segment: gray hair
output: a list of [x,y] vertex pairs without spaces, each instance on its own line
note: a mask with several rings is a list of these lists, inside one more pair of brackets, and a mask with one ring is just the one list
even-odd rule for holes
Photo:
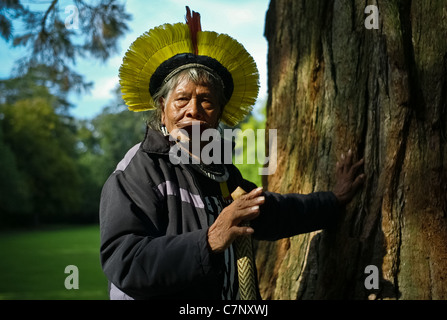
[[199,85],[205,85],[211,88],[217,95],[218,102],[222,113],[225,106],[228,101],[225,97],[224,90],[221,79],[205,69],[197,67],[193,67],[182,71],[174,75],[165,83],[164,83],[152,97],[155,104],[156,109],[150,113],[147,124],[149,128],[156,130],[161,131],[161,118],[163,106],[161,102],[162,98],[166,100],[169,95],[177,86],[181,82],[185,80],[191,81]]

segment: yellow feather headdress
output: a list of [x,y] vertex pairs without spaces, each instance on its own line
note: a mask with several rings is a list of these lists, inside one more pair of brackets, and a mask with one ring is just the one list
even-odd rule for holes
[[120,84],[124,100],[130,110],[135,111],[142,111],[154,109],[155,105],[149,87],[151,79],[161,64],[180,54],[187,54],[210,58],[215,60],[231,74],[233,85],[232,93],[222,115],[222,121],[228,125],[233,126],[242,120],[252,109],[257,97],[259,88],[259,76],[255,61],[252,57],[239,42],[227,35],[208,31],[200,31],[200,19],[197,27],[191,29],[191,25],[181,23],[173,24],[166,24],[149,30],[135,40],[126,53],[119,71]]

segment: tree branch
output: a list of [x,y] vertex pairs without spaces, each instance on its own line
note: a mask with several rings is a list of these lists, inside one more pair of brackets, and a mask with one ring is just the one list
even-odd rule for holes
[[54,9],[58,1],[59,0],[53,0],[51,4],[45,13],[45,14],[41,22],[41,33],[47,34],[46,33],[45,27],[46,21],[49,15]]

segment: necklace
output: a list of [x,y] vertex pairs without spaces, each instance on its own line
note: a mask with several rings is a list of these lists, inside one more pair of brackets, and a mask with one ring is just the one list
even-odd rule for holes
[[[201,162],[199,163],[194,163],[191,161],[190,165],[194,170],[207,177],[215,181],[220,182],[224,182],[228,180],[229,174],[228,170],[224,164],[217,164],[213,163],[209,164],[205,164]],[[176,143],[180,147],[180,151],[188,156],[190,160],[194,159],[200,161],[198,157],[194,155],[178,141],[171,142],[172,145]]]
[[229,173],[225,165],[221,164],[210,164],[206,165],[202,163],[198,164],[191,164],[192,168],[196,170],[198,172],[215,181],[220,182],[228,181]]

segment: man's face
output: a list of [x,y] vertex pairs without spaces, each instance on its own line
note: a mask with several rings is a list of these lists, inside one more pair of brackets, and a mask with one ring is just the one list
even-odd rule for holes
[[200,131],[210,128],[217,128],[221,112],[221,108],[218,103],[217,95],[213,93],[212,89],[205,85],[195,84],[193,81],[183,80],[175,87],[163,102],[162,122],[170,133],[173,134],[179,129],[183,129],[191,135],[192,125],[200,124]]

